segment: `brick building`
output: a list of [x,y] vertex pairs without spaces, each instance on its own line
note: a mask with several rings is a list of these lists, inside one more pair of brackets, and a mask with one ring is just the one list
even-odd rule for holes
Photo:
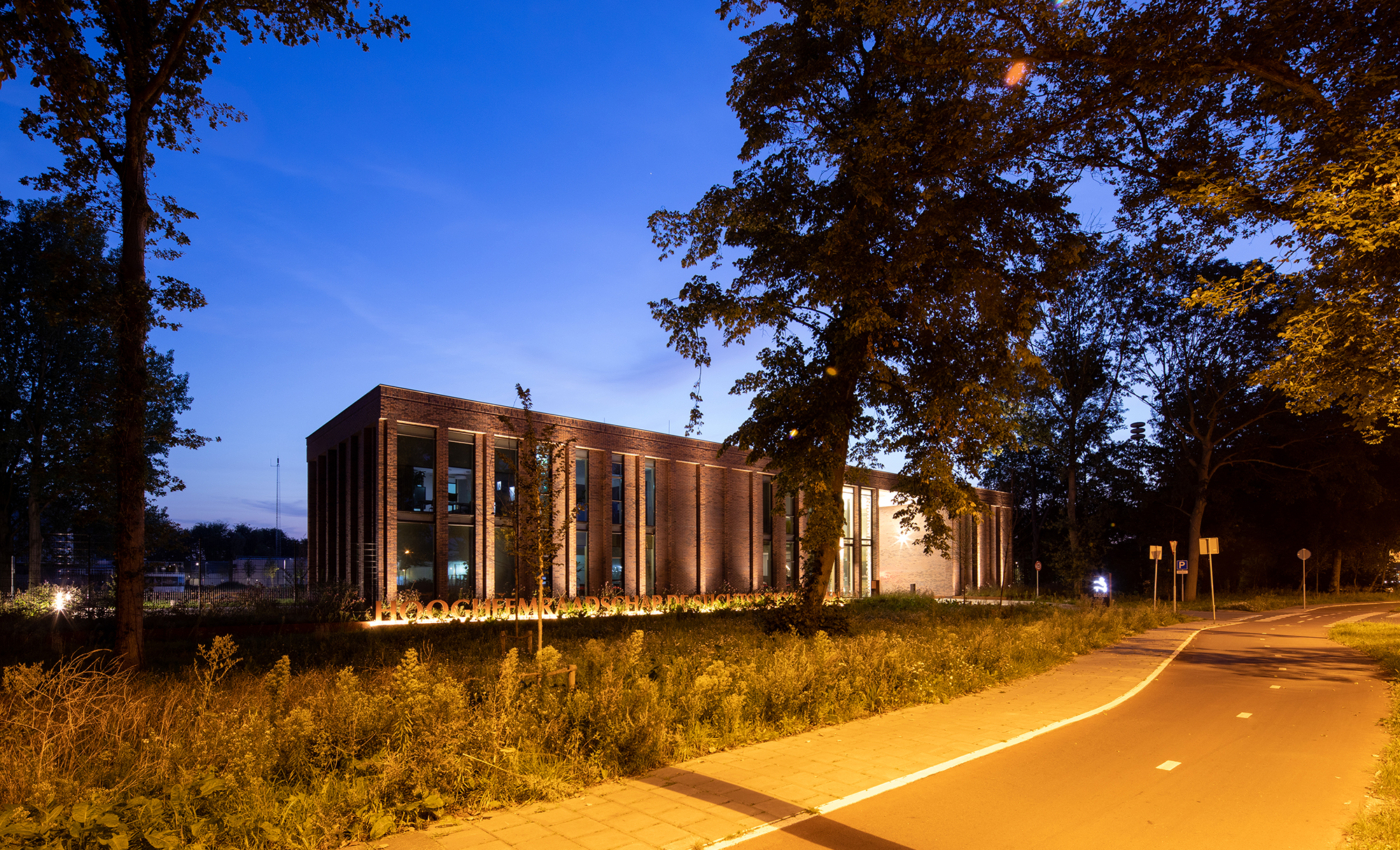
[[[514,524],[516,440],[499,416],[519,416],[519,409],[379,385],[307,438],[310,579],[314,582],[353,584],[372,600],[390,600],[407,587],[444,599],[512,595],[514,572],[510,532]],[[720,453],[717,443],[536,412],[538,426],[554,424],[557,438],[576,440],[557,511],[561,517],[582,506],[548,578],[550,593],[562,596],[596,595],[609,583],[629,595],[739,592],[791,586],[801,551],[801,500],[773,492],[772,476],[746,462],[740,449]],[[846,486],[847,533],[833,587],[847,596],[910,588],[947,596],[1011,580],[1011,503],[1008,493],[978,490],[987,511],[955,520],[950,557],[924,554],[898,527],[890,473],[869,470]]]

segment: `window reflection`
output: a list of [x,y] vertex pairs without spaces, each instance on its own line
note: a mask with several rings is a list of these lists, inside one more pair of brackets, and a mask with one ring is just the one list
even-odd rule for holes
[[516,440],[498,437],[496,441],[495,454],[495,484],[494,515],[499,516],[513,516],[516,501],[517,473],[517,458]]
[[397,439],[398,486],[397,490],[398,510],[432,513],[433,509],[435,439],[428,437],[400,434]]
[[448,479],[447,488],[448,512],[452,514],[470,514],[474,512],[474,467],[475,453],[473,443],[448,442]]
[[401,522],[397,524],[397,584],[400,595],[414,600],[415,596],[431,598],[435,591],[434,577],[435,555],[433,523]]

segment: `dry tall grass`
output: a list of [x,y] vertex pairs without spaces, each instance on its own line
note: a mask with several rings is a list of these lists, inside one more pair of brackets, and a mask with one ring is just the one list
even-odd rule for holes
[[[590,783],[729,747],[923,702],[945,700],[1047,668],[1171,618],[1143,607],[1064,610],[1046,606],[1005,608],[942,605],[920,597],[885,597],[852,605],[854,634],[841,638],[762,635],[748,615],[649,618],[641,629],[613,638],[561,638],[534,659],[482,655],[486,642],[461,643],[443,626],[416,626],[395,630],[399,646],[392,663],[378,665],[389,637],[365,642],[357,665],[294,668],[288,657],[260,668],[239,661],[231,639],[218,638],[179,672],[133,676],[119,672],[98,655],[84,655],[53,666],[22,665],[5,668],[0,718],[0,846],[39,846],[61,835],[68,846],[327,847],[355,838],[373,838],[451,808],[475,810],[568,794]],[[571,692],[521,675],[577,663],[579,687]]]

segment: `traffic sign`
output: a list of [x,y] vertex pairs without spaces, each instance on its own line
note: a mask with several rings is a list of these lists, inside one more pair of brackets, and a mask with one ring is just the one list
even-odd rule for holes
[[1155,560],[1160,560],[1162,557],[1162,546],[1150,546],[1149,558]]
[[1183,575],[1189,574],[1188,563],[1186,560],[1178,560],[1176,563],[1176,574]]
[[1217,537],[1210,537],[1208,538],[1200,538],[1200,554],[1219,554],[1219,542]]
[[1300,559],[1305,561],[1310,558],[1311,558],[1312,554],[1309,549],[1303,548],[1298,551],[1297,556]]
[[1040,571],[1042,568],[1042,564],[1040,561],[1036,561],[1034,565],[1035,570]]

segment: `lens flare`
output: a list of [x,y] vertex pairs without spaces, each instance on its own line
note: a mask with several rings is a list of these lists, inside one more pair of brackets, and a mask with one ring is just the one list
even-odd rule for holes
[[53,610],[57,612],[63,611],[69,600],[69,593],[65,591],[60,591],[54,595],[53,604]]
[[1017,61],[1011,65],[1006,74],[1004,80],[1006,86],[1013,87],[1020,85],[1026,76],[1028,71],[1028,66],[1026,62],[1022,61]]

